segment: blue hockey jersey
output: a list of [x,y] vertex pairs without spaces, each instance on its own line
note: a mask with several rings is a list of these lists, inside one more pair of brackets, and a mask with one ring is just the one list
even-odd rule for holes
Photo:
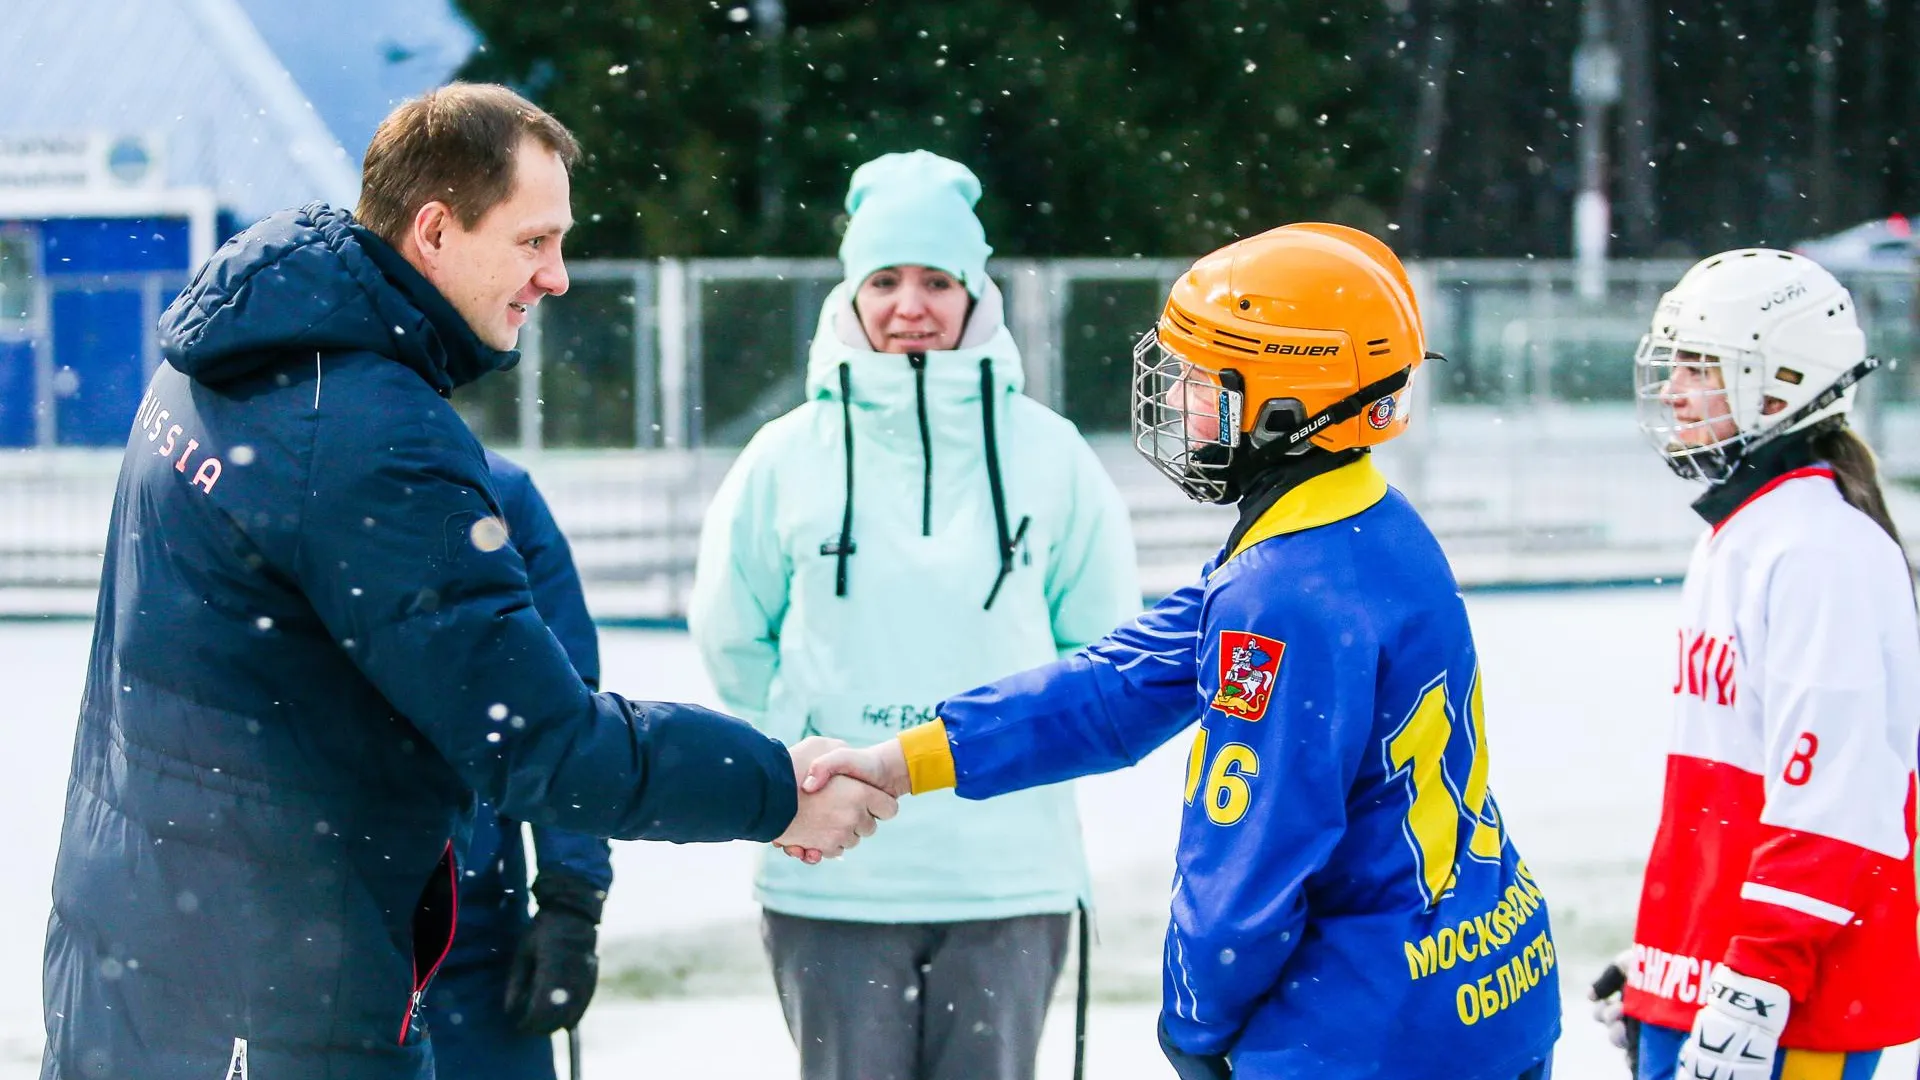
[[[1479,670],[1464,604],[1438,543],[1411,507],[1365,457],[1290,490],[1194,583],[1075,656],[945,701],[939,711],[958,793],[971,799],[1128,766],[1200,718],[1189,761],[1165,958],[1163,1024],[1170,1041],[1191,1054],[1229,1053],[1236,1078],[1282,1077],[1510,1080],[1548,1055],[1559,1030],[1556,958],[1543,899],[1507,834],[1490,791]],[[925,741],[906,737],[910,759]]]

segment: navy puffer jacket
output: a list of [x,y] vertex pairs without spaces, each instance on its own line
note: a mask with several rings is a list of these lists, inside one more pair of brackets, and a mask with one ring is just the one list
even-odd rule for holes
[[513,818],[604,836],[694,841],[773,838],[796,812],[795,784],[786,750],[743,724],[695,707],[637,702],[587,689],[532,605],[524,564],[507,541],[483,452],[443,394],[514,359],[483,347],[448,303],[392,250],[341,211],[317,205],[271,217],[224,245],[162,317],[163,362],[134,420],[116,494],[49,921],[44,980],[48,1041],[42,1077],[418,1080],[433,1075],[431,1052],[415,1020],[420,993],[447,949],[455,919],[455,875],[476,793]]

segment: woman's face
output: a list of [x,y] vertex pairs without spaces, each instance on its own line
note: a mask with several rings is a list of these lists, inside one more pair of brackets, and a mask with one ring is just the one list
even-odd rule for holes
[[1675,354],[1675,365],[1669,378],[1663,395],[1679,425],[1674,437],[1681,443],[1691,446],[1707,446],[1726,441],[1738,434],[1738,426],[1732,416],[1728,397],[1724,390],[1723,375],[1718,363],[1697,353],[1681,352]]
[[855,297],[855,307],[868,340],[875,351],[893,353],[940,351],[956,349],[964,329],[970,302],[967,291],[953,276],[941,270],[911,265],[880,269],[860,284]]

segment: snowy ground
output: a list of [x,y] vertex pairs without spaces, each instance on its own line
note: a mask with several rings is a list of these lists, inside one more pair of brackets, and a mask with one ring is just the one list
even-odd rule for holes
[[[1656,821],[1671,615],[1678,594],[1662,588],[1469,596],[1486,676],[1494,787],[1508,824],[1548,893],[1563,954],[1568,1021],[1554,1064],[1559,1080],[1621,1080],[1625,1066],[1587,1018],[1581,983],[1628,935],[1639,867]],[[583,1028],[585,1072],[595,1076],[740,1078],[794,1076],[794,1059],[757,946],[750,882],[758,852],[752,845],[691,846],[615,844],[616,878],[603,933],[608,976]],[[0,623],[0,689],[11,706],[0,804],[10,881],[0,889],[0,917],[16,931],[0,937],[0,1080],[35,1077],[40,1045],[39,954],[76,709],[91,629],[83,623]],[[1080,796],[1100,907],[1088,1075],[1095,1080],[1169,1080],[1153,1039],[1159,930],[1175,832],[1184,747],[1170,746],[1131,771],[1081,783]],[[602,635],[607,684],[635,696],[712,700],[684,634],[610,629]],[[1064,1078],[1072,1065],[1071,999],[1063,998],[1046,1036],[1041,1075]],[[1916,1057],[1910,1048],[1889,1055],[1878,1076],[1912,1078]]]

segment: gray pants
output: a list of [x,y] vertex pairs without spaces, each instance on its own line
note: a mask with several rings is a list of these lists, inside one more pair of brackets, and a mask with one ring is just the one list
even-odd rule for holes
[[912,924],[861,923],[803,918],[767,911],[762,929],[788,1027],[801,1056],[801,1080],[1033,1080],[1045,1012],[1065,959],[1071,916],[1064,914],[946,923]]

